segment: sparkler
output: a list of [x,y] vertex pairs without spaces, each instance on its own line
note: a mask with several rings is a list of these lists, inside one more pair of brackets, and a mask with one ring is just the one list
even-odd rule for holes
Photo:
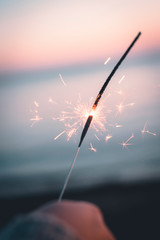
[[[93,105],[90,113],[85,124],[81,135],[80,140],[76,154],[70,169],[65,181],[61,192],[59,198],[59,200],[60,202],[62,198],[65,190],[67,186],[71,173],[75,163],[80,150],[80,148],[88,130],[93,119],[95,111],[102,96],[108,84],[115,73],[120,65],[126,57],[129,52],[134,45],[136,41],[137,41],[141,34],[141,32],[140,31],[128,48],[122,56],[104,83],[98,94],[96,99]],[[127,144],[127,142],[124,143]]]

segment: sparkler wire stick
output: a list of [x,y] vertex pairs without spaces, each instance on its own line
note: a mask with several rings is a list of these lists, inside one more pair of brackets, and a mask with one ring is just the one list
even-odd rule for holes
[[139,32],[133,41],[125,52],[120,59],[104,83],[98,94],[96,99],[92,107],[92,109],[90,115],[89,115],[82,132],[77,152],[71,167],[66,179],[59,197],[59,201],[61,201],[62,198],[65,190],[67,186],[71,173],[77,158],[82,143],[88,130],[93,118],[93,114],[96,109],[99,102],[102,96],[102,95],[111,79],[117,70],[120,65],[126,57],[129,52],[134,45],[136,41],[137,41],[141,34],[141,32]]
[[68,183],[70,176],[72,171],[77,158],[78,154],[80,150],[80,147],[78,147],[75,157],[72,164],[69,172],[66,179],[61,192],[58,200],[61,201],[63,195]]

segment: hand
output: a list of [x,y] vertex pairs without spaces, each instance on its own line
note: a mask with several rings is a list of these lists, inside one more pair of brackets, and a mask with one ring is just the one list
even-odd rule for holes
[[106,225],[105,225],[102,214],[99,208],[96,206],[90,203],[84,202],[66,201],[62,201],[60,202],[55,202],[44,207],[35,212],[43,214],[50,217],[55,216],[59,219],[63,221],[68,226],[73,228],[82,239],[87,240],[115,240],[115,238]]

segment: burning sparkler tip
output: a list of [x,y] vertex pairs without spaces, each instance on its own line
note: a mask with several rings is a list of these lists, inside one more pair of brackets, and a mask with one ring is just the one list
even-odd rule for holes
[[[138,39],[141,34],[141,32],[138,33],[138,34],[132,42],[128,48],[122,56],[110,74],[104,83],[98,94],[96,99],[93,105],[92,110],[94,110],[96,109],[99,102],[102,96],[102,95],[111,79],[115,73],[116,71],[123,61],[133,46]],[[61,201],[63,195],[68,183],[72,170],[79,152],[80,148],[81,145],[88,130],[90,125],[93,118],[93,115],[89,115],[86,122],[81,135],[80,141],[79,143],[77,152],[71,167],[66,179],[59,197],[59,201]],[[129,140],[134,137],[133,133],[130,138],[125,142],[124,141],[121,145],[125,147],[128,145],[132,145],[131,144],[127,142],[131,141]],[[104,64],[106,64],[110,59],[109,57]],[[61,81],[63,82],[63,77],[62,79],[60,74]],[[92,145],[91,144],[91,148],[94,149]],[[121,107],[120,108],[121,110]]]

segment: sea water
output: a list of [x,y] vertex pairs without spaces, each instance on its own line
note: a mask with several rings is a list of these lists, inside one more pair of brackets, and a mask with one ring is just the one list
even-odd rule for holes
[[[64,121],[54,120],[60,116],[62,111],[71,111],[79,102],[87,105],[91,107],[102,85],[116,62],[111,61],[106,65],[100,63],[77,67],[71,67],[59,69],[53,69],[30,72],[12,73],[1,74],[0,85],[0,107],[1,111],[0,132],[0,197],[9,196],[17,196],[48,192],[60,191],[75,155],[83,127],[83,124],[79,126],[77,132],[67,142],[67,136],[65,133],[55,141],[54,138],[61,132],[66,130]],[[95,130],[91,126],[83,143],[69,182],[68,189],[84,188],[103,183],[122,182],[139,181],[159,178],[160,174],[160,82],[159,58],[152,63],[145,60],[138,62],[131,61],[124,63],[119,69],[109,84],[101,100],[103,107],[105,131],[99,129]],[[35,109],[42,119],[38,121],[32,126],[33,121],[29,120],[35,117]],[[132,145],[129,145],[123,148],[122,143],[127,141],[133,134],[134,136],[128,143]],[[60,72],[66,85],[60,80],[59,74]],[[106,135],[111,135],[112,138],[105,141]],[[90,143],[96,150],[96,152],[90,150]],[[119,111],[119,104],[123,105],[122,111]],[[122,82],[119,80],[125,75]],[[144,127],[147,132],[143,133]]]

